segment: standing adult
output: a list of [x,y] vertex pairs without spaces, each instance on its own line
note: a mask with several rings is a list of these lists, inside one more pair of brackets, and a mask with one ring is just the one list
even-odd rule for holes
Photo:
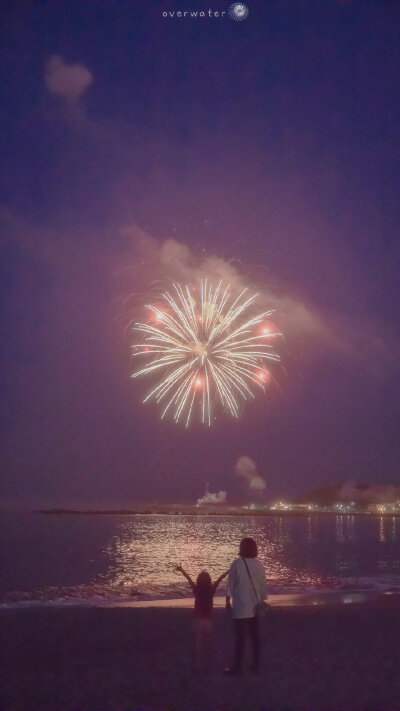
[[251,538],[245,538],[240,542],[239,557],[232,564],[229,572],[226,596],[226,607],[232,614],[234,624],[235,642],[233,665],[224,672],[229,675],[236,675],[241,674],[246,635],[250,638],[252,653],[252,665],[251,670],[255,673],[259,673],[260,661],[260,645],[257,612],[257,607],[260,602],[266,599],[267,595],[266,588],[266,576],[264,566],[257,558],[258,550],[256,542]]

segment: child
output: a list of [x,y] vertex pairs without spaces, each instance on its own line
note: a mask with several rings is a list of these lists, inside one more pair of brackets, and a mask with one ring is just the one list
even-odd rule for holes
[[209,574],[207,571],[203,571],[199,574],[195,584],[185,570],[180,565],[175,569],[182,573],[189,583],[193,591],[195,598],[194,610],[195,616],[195,651],[194,670],[199,672],[201,658],[208,644],[212,627],[213,598],[220,582],[228,575],[229,571],[227,571],[223,574],[213,583]]

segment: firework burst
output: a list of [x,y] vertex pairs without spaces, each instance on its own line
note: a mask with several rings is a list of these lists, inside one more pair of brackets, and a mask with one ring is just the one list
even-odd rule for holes
[[270,361],[279,361],[279,356],[273,349],[271,340],[280,335],[268,321],[273,311],[259,312],[255,310],[256,294],[249,296],[246,288],[236,297],[231,294],[230,284],[224,287],[221,281],[215,288],[205,280],[200,281],[199,295],[187,286],[173,283],[173,293],[164,292],[160,302],[162,306],[146,305],[149,315],[148,323],[135,323],[133,331],[142,335],[142,342],[132,345],[133,356],[145,358],[145,362],[140,369],[134,371],[131,377],[151,376],[157,378],[157,382],[144,399],[144,403],[153,399],[162,406],[161,418],[171,414],[176,422],[184,422],[187,427],[196,410],[204,424],[211,425],[216,407],[218,403],[234,417],[239,417],[241,402],[254,398],[256,389],[265,390],[270,373],[267,367]]

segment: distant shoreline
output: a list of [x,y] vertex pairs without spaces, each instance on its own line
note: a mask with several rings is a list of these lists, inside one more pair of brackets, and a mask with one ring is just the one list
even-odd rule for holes
[[333,517],[342,516],[373,517],[400,517],[400,512],[384,512],[380,513],[364,511],[345,512],[335,511],[312,510],[308,511],[266,510],[257,509],[251,510],[236,509],[228,510],[188,508],[183,510],[159,509],[116,509],[94,510],[88,509],[82,510],[74,509],[52,508],[35,510],[34,513],[53,515],[112,515],[135,516],[161,515],[170,516],[229,516],[233,517],[237,516],[246,517],[252,516],[292,517],[329,516]]

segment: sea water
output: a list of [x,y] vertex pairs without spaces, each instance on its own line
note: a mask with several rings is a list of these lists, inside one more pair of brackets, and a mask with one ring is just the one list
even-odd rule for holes
[[[180,563],[194,579],[201,570],[208,570],[214,579],[226,570],[237,555],[239,542],[245,536],[252,536],[258,543],[260,559],[266,567],[269,593],[306,593],[322,591],[400,591],[400,518],[385,516],[326,515],[272,516],[109,515],[49,514],[3,511],[0,515],[0,601],[2,605],[59,604],[96,604],[104,602],[183,597],[190,594],[189,586],[175,568]],[[224,583],[218,592],[224,593]]]

